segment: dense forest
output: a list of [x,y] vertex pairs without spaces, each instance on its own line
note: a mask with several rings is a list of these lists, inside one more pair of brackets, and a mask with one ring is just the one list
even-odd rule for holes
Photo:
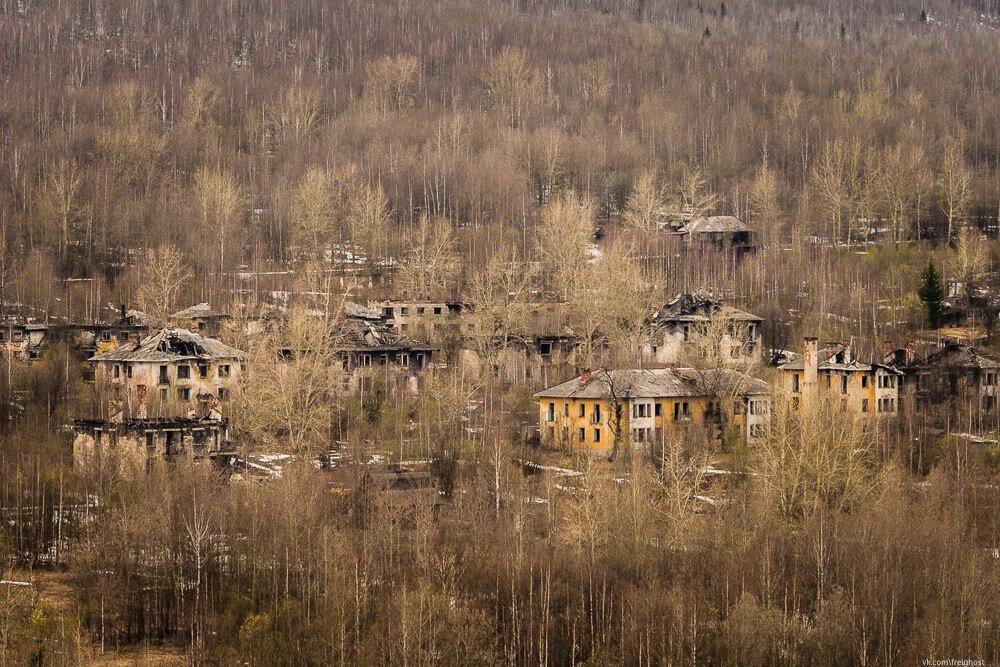
[[[938,333],[925,308],[928,265],[940,267],[941,281],[982,298],[968,329],[983,330],[978,346],[994,351],[1000,216],[1000,0],[536,0],[224,0],[0,0],[0,305],[5,324],[114,321],[123,305],[160,318],[202,300],[235,318],[227,342],[248,351],[248,370],[227,414],[238,449],[294,454],[279,479],[238,481],[199,461],[164,462],[138,478],[74,468],[70,424],[102,400],[73,351],[58,345],[30,364],[3,354],[0,372],[0,664],[112,664],[909,664],[949,658],[1000,663],[1000,416],[980,420],[969,406],[912,410],[887,423],[846,416],[829,405],[804,416],[776,403],[769,430],[757,446],[717,449],[697,435],[615,459],[537,448],[536,378],[502,379],[489,372],[507,345],[542,326],[539,307],[551,313],[545,327],[577,337],[573,368],[636,364],[634,342],[648,312],[680,292],[707,292],[762,316],[766,348],[797,349],[804,335],[847,341],[865,355]],[[389,383],[355,394],[328,373],[339,348],[326,331],[346,302],[394,298],[472,303],[466,342],[484,361],[481,372],[441,362],[416,393]],[[662,228],[664,218],[735,215],[754,231],[754,252],[694,246]],[[435,495],[390,492],[374,481],[365,461],[427,461]],[[336,441],[349,461],[333,470],[315,463]],[[279,309],[289,325],[263,333],[248,326]],[[986,447],[946,436],[961,429],[981,431]]]

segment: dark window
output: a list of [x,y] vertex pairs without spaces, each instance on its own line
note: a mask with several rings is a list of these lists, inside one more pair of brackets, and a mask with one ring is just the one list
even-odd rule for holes
[[579,428],[578,430],[579,440],[581,443],[585,441],[585,428]]
[[159,384],[169,384],[168,370],[168,366],[162,364],[159,368]]
[[598,444],[601,440],[601,432],[599,428],[595,428],[594,431],[594,442]]
[[207,378],[209,373],[209,366],[206,364],[200,364],[198,368],[199,368],[199,376],[202,378]]
[[223,400],[227,398],[227,392],[225,388],[220,387],[218,390],[218,399]]
[[182,401],[190,401],[190,388],[184,387],[182,388],[178,388],[177,392],[178,394],[178,399]]
[[654,415],[659,418],[662,414],[662,404],[658,402],[656,402],[654,410]]
[[792,393],[799,393],[800,389],[800,377],[798,373],[794,373],[792,377]]
[[848,391],[848,375],[844,373],[841,377],[841,393],[846,394]]
[[555,421],[555,403],[549,403],[547,412],[546,421],[551,422]]
[[113,377],[115,378],[119,378],[120,376],[121,367],[119,365],[115,365],[114,368]]
[[229,377],[231,373],[231,367],[227,364],[218,366],[218,377]]
[[190,366],[186,365],[181,365],[177,367],[177,375],[178,379],[190,379]]
[[437,315],[441,315],[442,313],[442,308],[440,307],[434,307],[434,314]]

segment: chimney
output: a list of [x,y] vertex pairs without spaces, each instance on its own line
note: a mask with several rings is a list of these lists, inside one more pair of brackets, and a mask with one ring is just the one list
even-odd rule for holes
[[591,369],[587,368],[582,370],[580,377],[580,383],[581,387],[587,385],[591,382],[592,378],[592,373]]
[[803,378],[802,391],[804,399],[808,400],[814,396],[818,379],[818,341],[816,337],[805,337],[803,348]]
[[912,365],[916,360],[916,343],[913,341],[908,341],[905,347],[905,361],[907,365]]
[[127,314],[126,305],[124,304],[120,304],[121,321],[124,323],[125,322],[127,318]]

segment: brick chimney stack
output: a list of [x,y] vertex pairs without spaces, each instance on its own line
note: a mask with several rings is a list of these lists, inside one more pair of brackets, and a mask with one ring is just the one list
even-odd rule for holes
[[807,400],[811,399],[815,395],[818,379],[818,339],[815,337],[805,337],[803,347],[803,384],[802,389],[803,397]]
[[591,369],[587,368],[582,370],[580,378],[580,386],[586,386],[591,382],[592,378],[592,373]]

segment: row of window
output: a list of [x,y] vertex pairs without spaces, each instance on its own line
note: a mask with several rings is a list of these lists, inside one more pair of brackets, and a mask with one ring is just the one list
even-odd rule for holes
[[[577,431],[577,441],[585,444],[587,436],[587,428],[580,427]],[[601,443],[601,432],[600,428],[594,428],[592,431],[592,442],[597,443]],[[570,440],[570,431],[568,427],[562,427],[562,442],[567,444]],[[550,441],[555,439],[555,427],[550,426],[548,431]]]
[[[897,377],[894,375],[877,375],[878,389],[897,388]],[[842,394],[848,394],[849,379],[850,375],[846,373],[841,373],[839,382],[840,390]],[[801,389],[800,384],[800,374],[796,373],[792,375],[792,393],[800,393]],[[828,370],[825,374],[825,382],[827,388],[832,388],[832,382],[833,372]],[[868,388],[869,384],[869,376],[865,374],[861,374],[861,388]]]
[[[113,377],[117,379],[122,377],[133,378],[133,364],[122,363],[124,364],[115,364],[113,368]],[[191,366],[186,364],[176,366],[176,373],[177,379],[182,380],[191,379],[192,375],[192,370]],[[169,384],[169,365],[160,365],[159,369],[158,384]],[[216,373],[219,378],[227,378],[231,376],[232,367],[228,364],[220,364],[217,368]],[[198,364],[198,374],[201,379],[208,379],[212,368],[207,364]]]
[[[663,402],[633,402],[631,412],[632,419],[663,417]],[[690,403],[686,401],[674,401],[673,406],[673,421],[690,419],[691,413]],[[759,400],[750,400],[746,406],[750,415],[767,414],[767,402]],[[592,424],[602,424],[602,412],[600,403],[592,403],[590,418]],[[705,414],[706,418],[721,415],[721,406],[719,402],[709,401],[706,406]],[[546,422],[556,422],[556,405],[553,401],[547,405]],[[733,403],[733,415],[743,414],[745,405],[742,400],[736,399]],[[578,418],[587,418],[587,403],[578,403]],[[570,404],[566,401],[562,407],[562,416],[566,418],[570,417]]]
[[[376,358],[371,354],[361,354],[359,360],[359,366],[368,367],[375,365]],[[404,367],[409,367],[410,357],[410,353],[397,353],[394,358],[397,365]],[[389,354],[382,354],[377,356],[378,365],[383,366],[388,364],[389,358]],[[416,356],[415,363],[417,368],[423,368],[425,355],[419,352]]]

